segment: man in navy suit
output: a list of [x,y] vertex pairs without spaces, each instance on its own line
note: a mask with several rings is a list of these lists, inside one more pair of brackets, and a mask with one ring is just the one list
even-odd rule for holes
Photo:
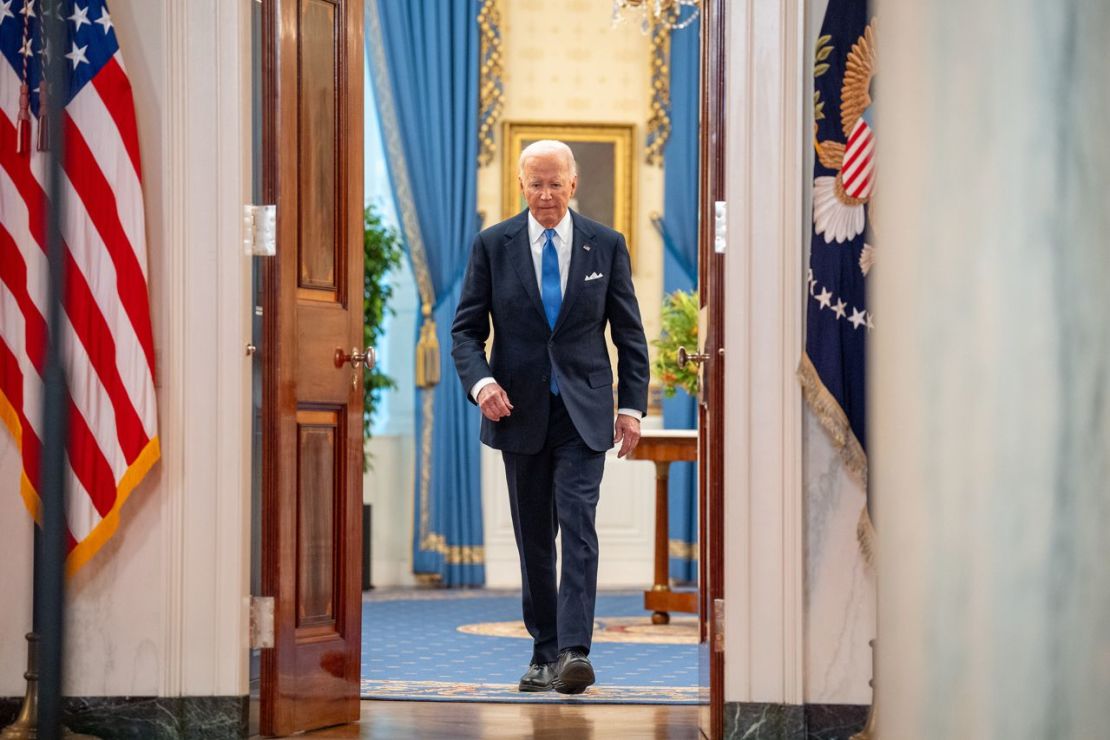
[[[522,691],[582,692],[596,680],[588,655],[591,646],[598,562],[595,516],[606,451],[620,443],[619,457],[630,454],[640,439],[640,420],[646,411],[649,371],[647,344],[632,283],[629,253],[623,235],[568,209],[578,183],[572,150],[560,141],[539,141],[527,147],[520,156],[519,181],[529,209],[480,233],[474,242],[453,327],[453,359],[466,392],[482,411],[481,441],[503,453],[522,577],[524,621],[534,641],[531,662],[518,687]],[[613,376],[605,335],[606,323],[618,354],[618,412],[614,423],[612,390]],[[555,536],[562,529],[562,571],[557,587]],[[484,352],[492,318],[494,337],[489,360]]]

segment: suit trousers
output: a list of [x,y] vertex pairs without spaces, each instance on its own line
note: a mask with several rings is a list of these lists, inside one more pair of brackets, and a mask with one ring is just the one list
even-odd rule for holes
[[[551,395],[549,423],[544,446],[537,454],[503,453],[510,498],[511,511],[521,568],[523,619],[534,641],[532,662],[540,664],[554,662],[562,649],[577,648],[589,653],[592,638],[599,552],[595,523],[596,510],[606,453],[593,451],[581,438],[560,396]],[[562,560],[561,577],[557,586],[555,537],[562,530]]]

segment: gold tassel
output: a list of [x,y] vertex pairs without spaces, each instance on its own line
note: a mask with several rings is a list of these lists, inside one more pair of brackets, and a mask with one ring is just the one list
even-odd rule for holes
[[22,154],[29,150],[30,134],[31,127],[30,120],[30,90],[28,84],[25,82],[20,85],[20,97],[17,118],[16,149],[17,154]]
[[434,387],[440,380],[440,351],[430,303],[424,302],[423,307],[423,322],[421,327],[420,336],[416,349],[416,387],[421,389]]

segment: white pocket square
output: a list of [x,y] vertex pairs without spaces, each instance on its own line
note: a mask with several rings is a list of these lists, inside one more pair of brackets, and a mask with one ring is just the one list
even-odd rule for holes
[[585,281],[589,281],[599,279],[604,277],[602,273],[595,272],[585,277]]

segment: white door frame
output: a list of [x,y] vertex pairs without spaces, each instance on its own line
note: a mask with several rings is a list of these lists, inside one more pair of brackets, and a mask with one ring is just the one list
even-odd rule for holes
[[802,470],[802,397],[795,373],[804,342],[803,197],[805,73],[805,0],[745,0],[730,7],[726,157],[726,186],[729,228],[725,262],[728,301],[725,342],[728,357],[726,381],[725,521],[725,702],[804,703],[804,534]]

